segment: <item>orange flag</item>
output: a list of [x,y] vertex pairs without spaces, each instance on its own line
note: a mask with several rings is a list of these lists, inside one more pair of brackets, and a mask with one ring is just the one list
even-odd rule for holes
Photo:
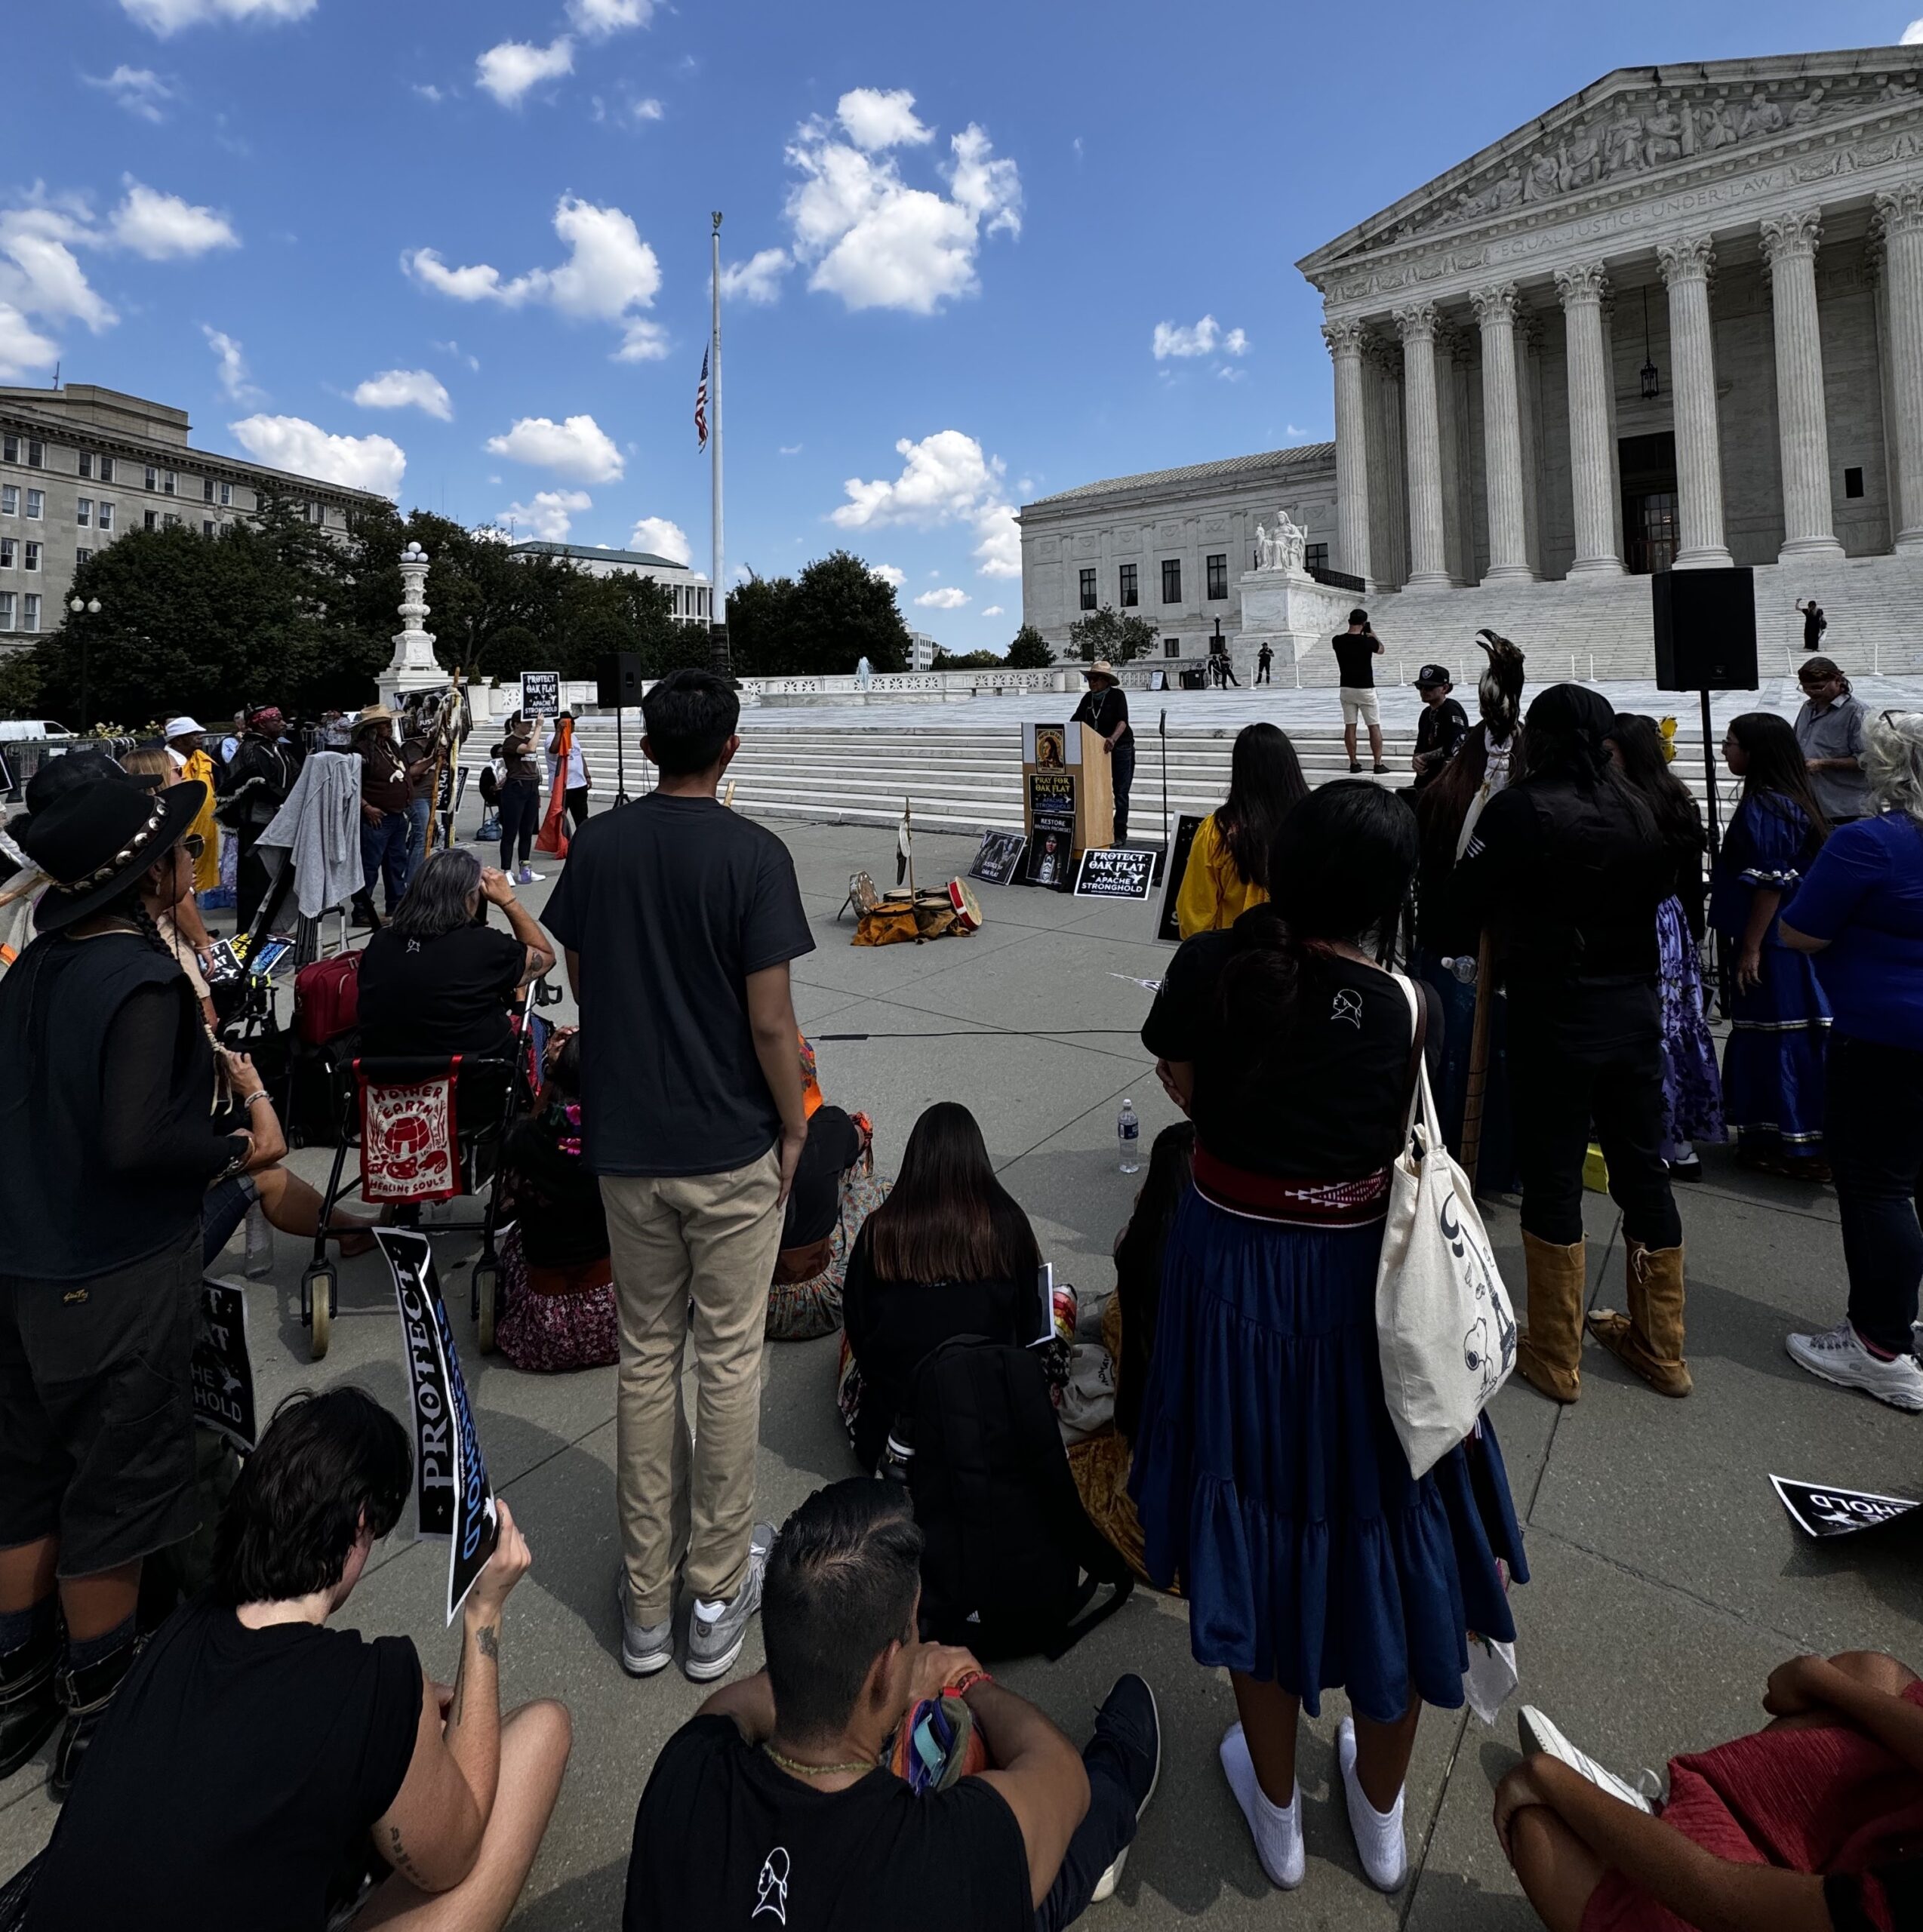
[[569,843],[565,827],[567,766],[572,749],[574,721],[564,719],[558,724],[553,754],[553,773],[549,806],[535,844],[538,851],[562,858],[567,857]]

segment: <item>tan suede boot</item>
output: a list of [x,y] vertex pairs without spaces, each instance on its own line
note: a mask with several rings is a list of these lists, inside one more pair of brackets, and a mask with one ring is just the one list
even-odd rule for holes
[[1560,1403],[1574,1403],[1579,1398],[1583,1308],[1586,1284],[1586,1244],[1582,1241],[1565,1247],[1546,1242],[1525,1231],[1522,1235],[1527,1270],[1528,1322],[1518,1344],[1515,1370],[1537,1390]]
[[1628,1315],[1601,1309],[1589,1317],[1589,1329],[1595,1339],[1659,1393],[1678,1398],[1691,1394],[1694,1384],[1683,1355],[1685,1332],[1685,1248],[1681,1245],[1657,1251],[1631,1238],[1626,1241]]

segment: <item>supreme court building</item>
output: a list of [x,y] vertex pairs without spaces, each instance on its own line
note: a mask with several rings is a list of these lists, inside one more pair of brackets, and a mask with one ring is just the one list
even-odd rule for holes
[[[1794,596],[1817,594],[1832,615],[1832,638],[1921,667],[1916,619],[1923,606],[1923,48],[1890,48],[1615,72],[1301,259],[1297,266],[1322,294],[1335,395],[1332,506],[1308,488],[1309,537],[1334,570],[1365,582],[1382,618],[1408,629],[1492,623],[1518,635],[1601,651],[1598,674],[1648,675],[1649,573],[1674,568],[1754,565],[1765,660],[1795,635]],[[1140,525],[1125,478],[1023,509],[1025,598],[1032,543],[1095,535],[1062,524],[1071,500],[1083,525],[1109,506]],[[1038,553],[1036,591],[1051,588]]]

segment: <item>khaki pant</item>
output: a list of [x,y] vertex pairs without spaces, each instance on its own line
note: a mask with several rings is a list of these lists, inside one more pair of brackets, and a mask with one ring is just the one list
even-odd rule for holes
[[[772,1150],[759,1161],[732,1172],[681,1177],[602,1177],[600,1185],[608,1223],[620,1328],[617,1484],[630,1614],[645,1626],[660,1623],[672,1614],[677,1573],[696,1597],[730,1601],[740,1588],[749,1562],[755,1499],[761,1363],[769,1288],[781,1231],[778,1152]],[[681,1371],[691,1321],[697,1391],[691,1452]]]

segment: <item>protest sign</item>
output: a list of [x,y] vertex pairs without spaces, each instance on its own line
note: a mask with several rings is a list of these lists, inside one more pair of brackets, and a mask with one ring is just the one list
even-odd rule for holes
[[1917,1502],[1831,1485],[1818,1485],[1772,1475],[1770,1479],[1781,1502],[1797,1526],[1810,1537],[1826,1540],[1880,1528],[1923,1506]]
[[524,718],[553,718],[560,710],[560,680],[557,672],[525,672],[520,675],[521,694],[520,712]]
[[1173,943],[1180,940],[1177,900],[1189,856],[1203,819],[1198,815],[1183,814],[1177,817],[1168,847],[1168,862],[1164,879],[1164,895],[1156,936],[1160,940]]
[[1076,896],[1146,901],[1152,891],[1156,854],[1150,849],[1126,847],[1092,848],[1083,852],[1074,889]]
[[1005,885],[1014,881],[1026,842],[1024,835],[1016,832],[989,830],[982,833],[980,849],[969,869],[969,875],[992,883]]
[[497,1512],[485,1460],[478,1443],[472,1408],[445,1304],[436,1291],[434,1300],[442,1360],[447,1378],[457,1451],[457,1487],[454,1532],[451,1540],[447,1615],[450,1623],[491,1556],[498,1537]]
[[245,1284],[238,1281],[203,1279],[191,1367],[195,1421],[219,1432],[243,1452],[252,1451],[257,1438],[257,1418],[247,1324]]

